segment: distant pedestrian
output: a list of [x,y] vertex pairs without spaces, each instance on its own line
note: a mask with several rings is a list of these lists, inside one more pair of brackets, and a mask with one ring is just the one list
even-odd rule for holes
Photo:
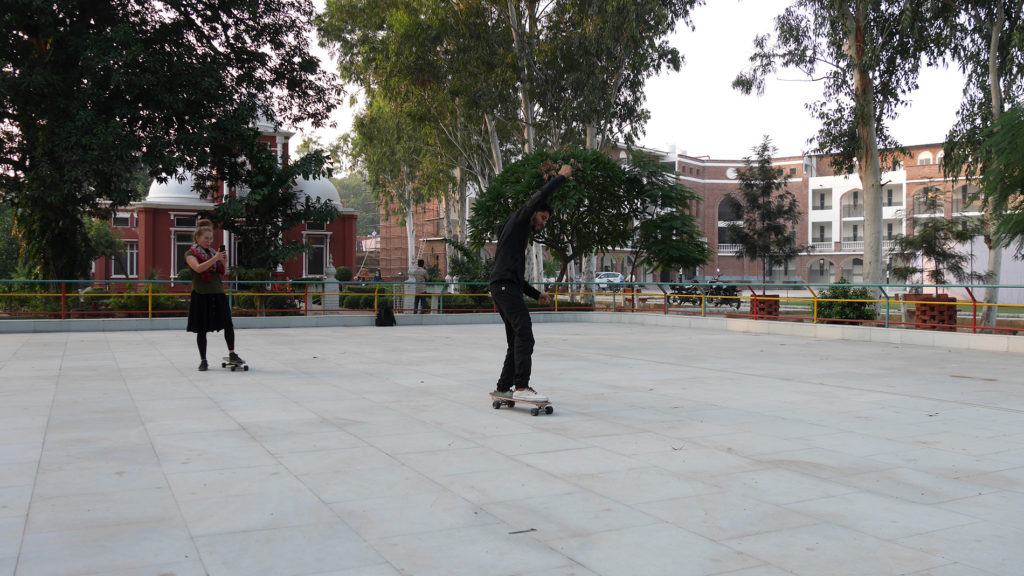
[[424,268],[425,260],[419,259],[416,266],[410,270],[410,278],[415,280],[414,288],[415,292],[414,305],[414,314],[422,314],[431,307],[425,291],[427,287],[426,283],[429,277],[428,271]]
[[536,299],[542,306],[550,303],[550,296],[539,291],[525,281],[525,251],[532,234],[542,229],[550,218],[552,211],[547,201],[553,192],[563,185],[572,173],[571,165],[562,165],[557,176],[546,183],[525,205],[510,216],[499,233],[493,267],[490,279],[490,292],[505,326],[507,349],[503,367],[494,394],[514,399],[545,402],[548,398],[536,392],[529,384],[532,368],[532,354],[535,344],[529,310],[523,298],[524,294]]
[[197,344],[201,360],[198,371],[205,371],[209,368],[206,356],[207,348],[207,332],[223,331],[231,361],[240,364],[244,362],[234,351],[235,342],[230,305],[222,284],[222,276],[227,274],[227,253],[222,245],[219,251],[212,248],[214,232],[212,222],[206,219],[198,221],[194,234],[194,243],[185,254],[185,259],[192,271],[192,286],[187,331],[197,333]]

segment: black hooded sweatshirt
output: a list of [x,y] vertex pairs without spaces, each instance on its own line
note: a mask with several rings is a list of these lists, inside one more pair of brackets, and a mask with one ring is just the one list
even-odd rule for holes
[[535,299],[539,298],[540,292],[525,281],[525,251],[532,232],[530,225],[531,218],[537,207],[545,202],[567,179],[560,175],[548,181],[539,191],[537,191],[525,205],[510,216],[499,233],[493,269],[490,278],[490,284],[509,282],[519,287],[523,293]]

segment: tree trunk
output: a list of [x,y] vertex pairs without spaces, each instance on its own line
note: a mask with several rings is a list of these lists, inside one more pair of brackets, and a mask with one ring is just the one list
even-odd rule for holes
[[407,264],[405,272],[407,273],[414,267],[416,260],[416,234],[414,224],[414,206],[412,194],[412,186],[408,177],[408,167],[403,167],[405,195],[404,201],[406,210],[405,217],[405,224],[407,236]]
[[881,175],[875,118],[874,87],[869,71],[865,67],[865,25],[867,14],[866,2],[858,0],[853,12],[847,11],[848,51],[856,64],[853,77],[856,106],[859,111],[857,134],[859,143],[858,160],[858,170],[864,193],[865,217],[865,238],[863,265],[864,283],[882,284],[884,269],[882,255],[882,194]]
[[[1003,98],[998,58],[1000,39],[1005,18],[1002,2],[996,2],[998,7],[996,20],[993,24],[989,46],[989,71],[988,75],[992,109],[992,120],[993,124],[1000,119],[1003,108]],[[989,247],[988,260],[988,271],[991,276],[985,283],[998,285],[1001,281],[1002,244],[995,242],[987,242]],[[999,288],[986,289],[984,299],[985,306],[983,311],[982,325],[989,328],[994,328],[997,323]],[[988,214],[988,237],[993,238],[995,224],[993,214]]]

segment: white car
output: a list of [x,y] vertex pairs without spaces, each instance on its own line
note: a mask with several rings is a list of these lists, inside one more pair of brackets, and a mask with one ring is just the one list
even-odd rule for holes
[[596,285],[599,290],[608,290],[617,291],[619,287],[613,285],[624,282],[625,278],[623,275],[617,272],[603,272],[598,275],[595,278]]

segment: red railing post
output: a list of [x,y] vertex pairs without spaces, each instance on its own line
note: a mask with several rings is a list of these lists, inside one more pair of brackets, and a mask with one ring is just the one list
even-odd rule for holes
[[973,293],[970,288],[965,286],[965,289],[972,301],[972,334],[976,334],[977,324],[977,302]]

